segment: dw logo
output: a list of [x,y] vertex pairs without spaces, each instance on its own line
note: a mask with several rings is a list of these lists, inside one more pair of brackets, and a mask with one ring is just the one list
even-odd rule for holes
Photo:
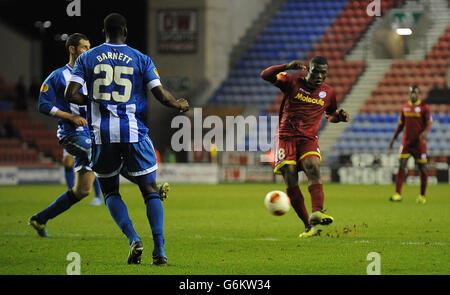
[[73,0],[67,5],[66,12],[69,17],[76,16],[81,16],[81,0]]

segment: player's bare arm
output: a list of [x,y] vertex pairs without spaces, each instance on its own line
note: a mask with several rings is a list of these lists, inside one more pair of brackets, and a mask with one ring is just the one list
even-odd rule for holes
[[428,134],[431,129],[431,121],[432,120],[428,119],[427,124],[425,127],[425,129],[420,133],[419,138],[422,141],[426,140]]
[[178,100],[174,98],[172,94],[161,86],[156,86],[151,89],[151,91],[155,98],[159,101],[164,105],[173,108],[180,110],[180,112],[185,112],[189,110],[189,104],[187,100],[183,98],[179,99]]
[[289,70],[295,70],[306,69],[306,67],[302,62],[298,60],[294,60],[287,64],[275,65],[269,67],[261,72],[260,77],[265,80],[273,84],[276,83],[277,79],[277,74],[284,71]]
[[389,148],[392,149],[393,149],[393,146],[396,139],[399,133],[403,130],[404,124],[403,122],[399,122],[397,128],[394,133],[392,138],[390,142]]
[[422,141],[427,139],[427,136],[429,132],[431,129],[432,121],[430,115],[429,109],[427,105],[426,107],[426,111],[427,110],[425,114],[425,118],[426,124],[423,131],[420,133],[419,138]]
[[88,97],[79,92],[82,87],[82,85],[76,82],[70,81],[66,87],[64,95],[65,99],[72,103],[74,103],[80,105],[86,105],[88,102]]
[[294,60],[287,64],[286,65],[286,70],[306,70],[307,68],[302,61],[298,60]]
[[428,130],[424,130],[419,136],[419,138],[421,141],[426,140],[428,134]]
[[277,79],[277,74],[286,70],[286,64],[281,64],[283,65],[277,65],[271,66],[261,72],[260,77],[265,80],[271,83],[272,84],[276,83]]

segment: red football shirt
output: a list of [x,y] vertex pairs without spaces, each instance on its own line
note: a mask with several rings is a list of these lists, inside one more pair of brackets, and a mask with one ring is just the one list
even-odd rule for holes
[[400,124],[404,124],[404,132],[402,142],[404,146],[411,144],[419,143],[419,136],[423,131],[427,129],[429,130],[431,126],[430,110],[428,105],[424,103],[419,99],[414,105],[409,101],[404,104],[402,108],[400,119]]
[[277,73],[277,80],[274,85],[278,87],[282,91],[284,96],[281,104],[279,118],[279,136],[301,136],[309,138],[313,138],[317,137],[318,130],[324,113],[328,115],[335,114],[337,107],[335,92],[332,87],[325,83],[316,89],[310,89],[307,85],[305,78],[296,75],[292,75],[285,72]]

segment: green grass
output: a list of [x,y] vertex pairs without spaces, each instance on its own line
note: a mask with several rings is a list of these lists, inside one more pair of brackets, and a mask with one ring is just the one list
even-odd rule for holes
[[[174,184],[169,198],[164,202],[165,218],[166,252],[169,258],[169,266],[164,268],[150,266],[153,244],[143,202],[137,187],[133,185],[123,185],[120,190],[136,229],[143,241],[145,249],[141,265],[127,265],[128,245],[127,241],[112,219],[106,207],[93,207],[89,205],[91,196],[48,223],[47,229],[53,238],[41,239],[27,223],[29,217],[52,202],[65,188],[61,186],[22,186],[0,187],[0,274],[22,274],[26,275],[45,274],[64,275],[69,262],[65,259],[69,252],[78,252],[81,257],[81,274],[133,274],[189,275],[220,274],[229,275],[296,274],[344,274],[365,275],[368,263],[366,259],[369,252],[378,252],[381,256],[381,273],[386,275],[423,274],[450,274],[449,246],[450,238],[449,222],[450,218],[450,185],[429,185],[427,193],[429,200],[426,205],[420,205],[415,202],[419,187],[405,184],[402,203],[391,203],[387,200],[393,190],[393,186],[370,186],[325,184],[325,205],[328,214],[334,216],[336,222],[324,228],[321,236],[300,240],[297,235],[305,230],[293,210],[280,217],[270,216],[263,206],[263,199],[268,190],[279,189],[284,190],[282,184],[244,184],[196,185]],[[301,188],[304,193],[308,209],[310,209],[310,199],[306,185],[302,183]]]

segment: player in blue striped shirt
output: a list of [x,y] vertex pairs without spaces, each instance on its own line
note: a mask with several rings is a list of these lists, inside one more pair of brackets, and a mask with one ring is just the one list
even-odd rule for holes
[[[60,143],[68,153],[74,156],[74,170],[77,175],[74,186],[69,188],[69,190],[61,195],[50,205],[42,211],[34,215],[30,218],[29,222],[37,231],[40,236],[47,237],[46,224],[48,220],[57,216],[85,197],[89,195],[93,184],[96,192],[96,197],[101,201],[100,190],[100,186],[90,166],[91,146],[91,141],[90,132],[87,125],[86,114],[86,106],[81,106],[67,102],[64,97],[64,92],[68,81],[71,76],[75,62],[78,56],[90,49],[90,43],[88,39],[84,34],[76,33],[68,37],[66,43],[66,47],[69,53],[69,62],[64,66],[52,72],[42,84],[39,97],[38,108],[41,113],[58,118],[58,125],[57,136]],[[84,94],[87,92],[85,85],[81,90]]]
[[[140,189],[146,205],[146,210],[154,241],[153,265],[167,265],[167,257],[164,250],[163,209],[161,198],[164,194],[164,187],[158,189],[156,185],[156,171],[158,167],[152,142],[147,134],[148,130],[142,121],[145,113],[147,97],[150,92],[164,105],[184,111],[190,109],[186,99],[176,99],[162,87],[155,65],[149,57],[125,44],[127,34],[126,19],[119,14],[113,13],[104,18],[104,31],[106,42],[81,55],[77,60],[65,94],[67,100],[80,104],[87,103],[90,120],[89,124],[94,137],[92,166],[100,181],[106,204],[114,220],[128,239],[130,249],[128,264],[140,264],[143,250],[142,241],[135,231],[129,217],[127,208],[119,193],[119,174],[123,165],[129,175],[133,176]],[[86,82],[89,95],[85,96],[78,92]]]

